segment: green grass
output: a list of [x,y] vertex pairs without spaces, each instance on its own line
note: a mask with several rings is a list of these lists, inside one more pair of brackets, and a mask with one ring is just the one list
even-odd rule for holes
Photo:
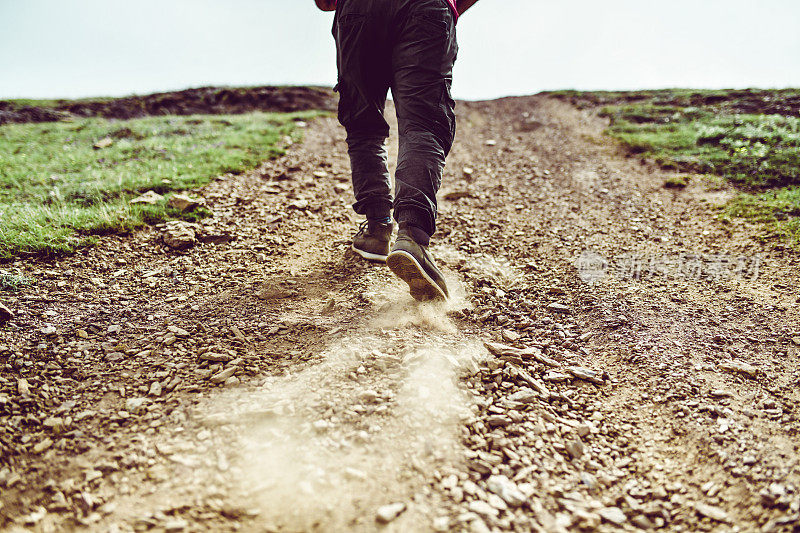
[[748,113],[777,114],[796,117],[800,108],[800,89],[733,89],[705,90],[677,88],[673,89],[631,91],[606,91],[584,92],[567,90],[545,93],[551,96],[568,100],[582,108],[609,105],[619,105],[639,102],[680,108],[687,107],[699,107],[725,114]]
[[0,269],[0,291],[11,292],[15,292],[26,286],[32,285],[35,281],[35,280],[18,273],[14,273]]
[[750,187],[774,187],[800,183],[800,117],[787,117],[780,115],[763,115],[753,114],[721,115],[693,107],[678,108],[648,104],[604,107],[602,113],[612,118],[612,124],[608,130],[610,135],[619,139],[633,150],[652,158],[664,166],[683,170],[718,174],[735,183]]
[[[669,89],[656,91],[616,91],[595,92],[561,91],[549,94],[569,101],[580,107],[601,107],[600,113],[611,119],[607,134],[619,140],[633,152],[656,161],[663,167],[689,173],[702,173],[715,179],[724,179],[739,189],[739,194],[720,210],[723,218],[742,217],[762,223],[765,230],[763,236],[787,239],[800,247],[800,89],[768,90],[751,89],[735,90],[711,90]],[[665,187],[682,188],[687,183],[683,175],[666,180]]]
[[726,218],[735,217],[744,217],[762,223],[769,229],[769,233],[763,236],[767,238],[774,237],[783,240],[787,240],[796,244],[800,244],[800,187],[793,186],[757,193],[741,193],[724,207],[722,216]]
[[[150,189],[162,194],[201,186],[220,174],[241,172],[255,167],[264,160],[282,153],[284,136],[297,136],[293,121],[315,116],[317,111],[288,114],[254,113],[239,115],[210,115],[150,117],[130,120],[84,119],[74,121],[0,126],[0,260],[24,254],[67,253],[92,242],[94,235],[122,231],[178,215],[166,208],[165,201],[156,206],[130,206],[129,199]],[[114,141],[108,148],[95,149],[93,144],[108,136]]]
[[55,107],[59,102],[58,100],[48,99],[11,99],[5,101],[14,109],[18,109],[24,107],[44,107],[48,108]]

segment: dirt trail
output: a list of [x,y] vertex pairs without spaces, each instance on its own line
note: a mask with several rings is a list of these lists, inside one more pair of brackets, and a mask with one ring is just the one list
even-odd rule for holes
[[[435,254],[444,265],[457,296],[446,306],[415,304],[385,267],[363,263],[346,251],[355,227],[343,134],[333,118],[309,123],[304,142],[251,174],[223,177],[200,191],[215,214],[202,227],[204,235],[233,235],[233,242],[201,245],[179,254],[162,247],[159,228],[104,240],[98,247],[59,262],[9,265],[41,281],[5,301],[18,315],[0,337],[0,452],[0,519],[8,530],[89,530],[402,531],[537,531],[661,529],[667,531],[791,531],[800,528],[798,464],[798,257],[792,252],[753,240],[754,229],[713,219],[713,205],[731,193],[697,180],[685,191],[666,190],[662,172],[624,154],[602,137],[603,120],[550,98],[528,97],[459,105],[459,134],[444,177]],[[380,508],[388,524],[375,520]]]

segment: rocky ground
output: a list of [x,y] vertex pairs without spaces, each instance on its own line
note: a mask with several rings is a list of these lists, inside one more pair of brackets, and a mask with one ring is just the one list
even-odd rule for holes
[[732,193],[694,178],[685,190],[664,189],[664,173],[625,154],[602,137],[603,123],[593,111],[542,96],[459,104],[459,131],[443,184],[438,235],[431,250],[445,267],[454,296],[446,305],[416,304],[385,267],[362,262],[347,251],[355,226],[343,132],[332,117],[309,123],[304,142],[247,175],[223,176],[198,192],[214,215],[197,226],[155,227],[125,237],[106,237],[96,248],[51,263],[22,261],[2,266],[38,281],[2,298],[13,317],[0,327],[0,525],[10,531],[96,530],[101,531],[633,531],[797,531],[800,527],[798,408],[800,332],[797,252],[757,240],[758,228],[714,219],[714,206]]

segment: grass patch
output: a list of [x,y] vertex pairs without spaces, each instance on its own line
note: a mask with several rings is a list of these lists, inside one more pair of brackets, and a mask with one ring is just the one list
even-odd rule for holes
[[684,188],[688,186],[689,181],[688,177],[683,175],[669,177],[665,182],[664,186],[667,188],[673,188],[680,189]]
[[652,158],[663,166],[681,170],[716,174],[743,186],[761,188],[800,184],[800,117],[788,117],[780,115],[721,115],[695,107],[678,108],[648,104],[634,104],[621,106],[607,106],[600,112],[613,120],[607,133],[620,140],[636,152]]
[[[764,90],[756,89],[716,90],[667,89],[669,90],[619,92],[609,91],[593,92],[561,91],[549,94],[554,97],[566,99],[581,108],[600,107],[600,113],[611,120],[606,133],[619,140],[633,152],[652,159],[665,168],[686,172],[703,173],[731,183],[741,190],[737,197],[721,208],[723,218],[744,217],[765,224],[768,235],[789,240],[800,246],[800,89]],[[679,176],[665,181],[665,187],[681,188],[686,185],[685,178]]]
[[674,89],[631,91],[606,91],[584,92],[569,90],[544,93],[557,98],[568,100],[579,108],[593,108],[609,105],[621,105],[637,103],[644,103],[675,108],[696,107],[714,111],[719,114],[776,114],[797,117],[800,110],[800,89],[732,89],[710,90],[684,89]]
[[[253,168],[266,159],[282,154],[284,136],[297,137],[293,121],[314,117],[318,112],[282,114],[257,112],[243,115],[201,115],[150,117],[128,120],[92,118],[73,121],[0,126],[0,260],[23,254],[42,254],[67,253],[91,242],[93,235],[130,230],[145,223],[163,220],[178,215],[164,206],[132,206],[128,203],[131,198],[148,190],[164,193],[202,186],[214,177],[228,172],[237,173]],[[98,149],[93,147],[102,139],[111,139],[111,145]]]
[[723,207],[723,217],[744,217],[764,224],[771,231],[764,237],[774,237],[787,240],[800,245],[800,187],[793,186],[757,193],[743,193],[739,195]]
[[16,292],[27,286],[32,285],[36,281],[33,279],[17,273],[13,273],[8,271],[0,270],[0,291],[11,292]]

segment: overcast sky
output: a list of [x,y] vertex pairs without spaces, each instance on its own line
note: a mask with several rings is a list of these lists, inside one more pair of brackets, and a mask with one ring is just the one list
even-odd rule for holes
[[[458,24],[460,47],[453,92],[458,99],[483,99],[563,88],[612,89],[679,87],[800,87],[800,0],[548,0],[481,0]],[[333,15],[316,10],[312,0],[0,0],[0,97],[71,97],[141,93],[206,85],[335,84],[334,45],[329,31]]]

